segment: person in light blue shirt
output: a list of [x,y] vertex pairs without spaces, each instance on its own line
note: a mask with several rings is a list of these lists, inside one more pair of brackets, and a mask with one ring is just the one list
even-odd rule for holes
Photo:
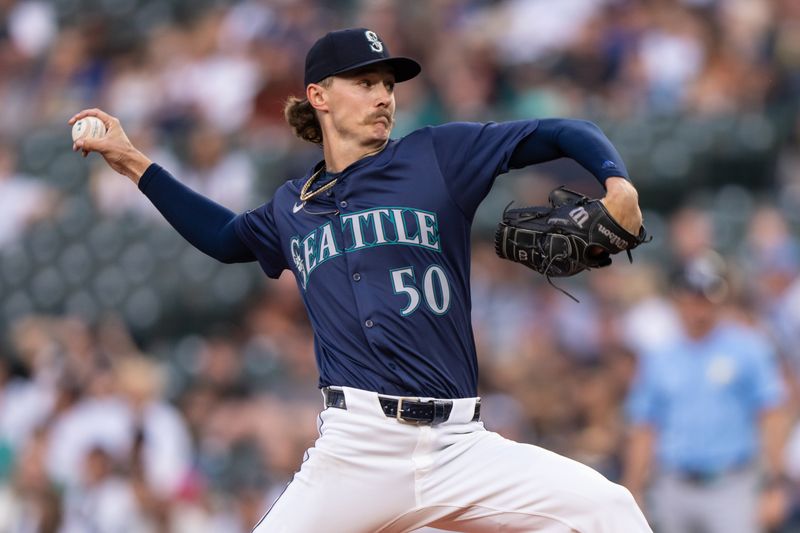
[[[686,265],[674,279],[674,303],[683,328],[682,335],[641,355],[637,377],[625,405],[632,431],[626,458],[624,483],[641,499],[651,470],[651,517],[661,533],[751,533],[760,531],[759,504],[769,502],[772,508],[780,508],[782,468],[782,408],[785,392],[774,350],[767,338],[749,325],[727,318],[724,304],[728,290],[724,263],[718,255],[709,252]],[[772,516],[769,521],[778,521],[780,517]]]

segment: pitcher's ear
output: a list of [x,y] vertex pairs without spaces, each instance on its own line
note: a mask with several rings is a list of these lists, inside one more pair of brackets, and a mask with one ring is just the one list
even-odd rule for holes
[[327,101],[326,96],[326,88],[318,84],[309,84],[306,90],[306,97],[310,104],[315,108],[319,108],[325,106]]

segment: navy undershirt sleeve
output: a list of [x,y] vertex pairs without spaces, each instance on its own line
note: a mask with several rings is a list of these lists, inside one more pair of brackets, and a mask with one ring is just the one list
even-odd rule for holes
[[511,157],[510,168],[519,168],[564,157],[573,159],[590,172],[603,184],[608,177],[618,176],[629,179],[628,173],[620,155],[610,141],[596,125],[588,121],[572,119],[541,119],[537,129],[522,140],[516,147]]
[[233,212],[186,187],[160,166],[154,163],[147,168],[137,186],[150,200],[169,223],[191,244],[204,253],[224,263],[250,262],[256,260],[254,255],[238,236],[235,230],[235,222],[238,216]]

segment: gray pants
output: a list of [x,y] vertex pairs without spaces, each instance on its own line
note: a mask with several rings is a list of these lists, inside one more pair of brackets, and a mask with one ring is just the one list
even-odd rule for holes
[[756,468],[748,468],[724,474],[712,480],[701,483],[689,481],[675,474],[665,473],[658,476],[653,484],[650,495],[651,517],[655,523],[657,533],[758,533],[762,530],[758,527],[758,506],[759,498],[758,475]]

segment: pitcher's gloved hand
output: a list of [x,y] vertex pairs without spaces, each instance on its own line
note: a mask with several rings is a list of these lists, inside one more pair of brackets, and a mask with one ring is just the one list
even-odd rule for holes
[[495,235],[495,246],[497,254],[502,258],[520,263],[550,278],[572,276],[586,269],[605,267],[611,264],[611,256],[625,250],[632,261],[630,250],[649,240],[644,225],[640,229],[638,235],[633,235],[621,227],[613,218],[599,199],[592,199],[560,186],[549,194],[550,206],[535,206],[505,210]]

